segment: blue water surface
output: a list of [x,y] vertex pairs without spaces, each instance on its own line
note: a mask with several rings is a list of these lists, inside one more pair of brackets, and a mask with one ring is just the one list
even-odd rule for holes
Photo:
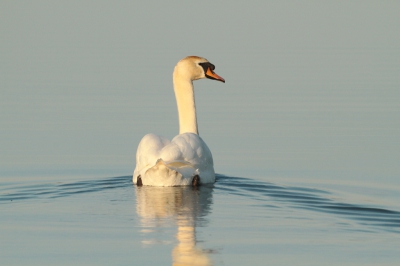
[[19,265],[23,264],[40,265],[89,265],[125,265],[129,264],[152,265],[180,264],[185,265],[240,265],[248,262],[254,265],[288,265],[321,265],[329,261],[329,265],[394,265],[399,262],[398,254],[400,234],[400,206],[384,206],[372,197],[361,198],[337,193],[332,190],[319,188],[310,184],[303,186],[265,182],[250,178],[219,175],[214,186],[161,188],[157,187],[137,187],[133,185],[129,176],[67,180],[63,178],[32,181],[14,179],[9,182],[3,182],[0,189],[1,227],[1,259],[3,265]]

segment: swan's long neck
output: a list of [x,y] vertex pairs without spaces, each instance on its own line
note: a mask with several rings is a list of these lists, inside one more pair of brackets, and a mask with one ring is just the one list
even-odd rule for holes
[[184,75],[177,73],[177,71],[174,71],[173,78],[174,89],[177,103],[179,119],[179,125],[180,129],[179,134],[190,132],[193,133],[198,134],[198,130],[197,123],[195,101],[194,96],[194,92],[192,80]]

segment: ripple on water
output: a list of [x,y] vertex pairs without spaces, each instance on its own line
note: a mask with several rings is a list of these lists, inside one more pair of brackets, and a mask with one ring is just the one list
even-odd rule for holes
[[[248,178],[217,175],[217,182],[214,186],[214,193],[223,192],[258,201],[258,206],[266,208],[277,207],[278,202],[280,207],[318,212],[353,220],[364,226],[374,227],[393,232],[400,233],[400,212],[383,207],[372,206],[369,204],[356,204],[344,202],[335,199],[336,195],[331,192],[319,189],[308,187],[303,187],[283,186],[271,183],[259,181]],[[79,194],[97,192],[129,186],[132,186],[131,176],[119,176],[110,178],[72,182],[44,183],[23,183],[13,182],[3,183],[0,187],[0,203],[5,204],[11,203],[17,201],[47,198],[54,198],[67,197]],[[268,200],[268,204],[264,203]]]

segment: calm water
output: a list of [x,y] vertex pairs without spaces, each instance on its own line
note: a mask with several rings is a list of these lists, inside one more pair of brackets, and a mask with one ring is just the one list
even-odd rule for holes
[[[336,265],[395,265],[399,262],[400,234],[400,197],[398,191],[390,188],[375,190],[375,195],[369,193],[372,188],[357,186],[356,191],[348,193],[338,192],[334,187],[321,189],[318,184],[309,183],[305,186],[264,182],[255,179],[218,175],[217,183],[213,186],[196,189],[184,187],[162,188],[133,186],[130,176],[93,179],[76,178],[72,181],[54,177],[33,182],[26,179],[11,179],[2,183],[0,188],[1,228],[1,260],[3,265],[72,265],[129,265],[241,265],[248,263],[255,265],[318,265],[325,264]],[[382,196],[392,196],[392,204],[385,204]]]
[[[132,1],[43,1],[2,1],[0,12],[0,265],[197,265],[343,265],[400,265],[400,33],[400,1],[333,1],[321,3],[305,1],[260,1],[252,3],[227,1],[177,2],[155,1],[139,3]],[[225,84],[204,80],[194,83],[200,134],[213,153],[218,182],[213,187],[187,188],[136,188],[131,183],[136,148],[141,138],[149,132],[172,138],[179,129],[171,76],[175,62],[188,55],[203,56],[215,64],[217,73],[227,80]]]

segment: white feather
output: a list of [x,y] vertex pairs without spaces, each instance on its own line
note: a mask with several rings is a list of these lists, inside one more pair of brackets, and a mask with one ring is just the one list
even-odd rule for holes
[[201,183],[211,183],[215,182],[215,174],[213,164],[213,160],[211,152],[199,135],[192,133],[183,133],[175,137],[171,142],[166,138],[152,134],[148,134],[144,136],[139,145],[136,157],[137,165],[133,177],[134,184],[140,174],[143,185],[160,186],[168,186],[191,185],[192,180],[195,175],[201,176]]

